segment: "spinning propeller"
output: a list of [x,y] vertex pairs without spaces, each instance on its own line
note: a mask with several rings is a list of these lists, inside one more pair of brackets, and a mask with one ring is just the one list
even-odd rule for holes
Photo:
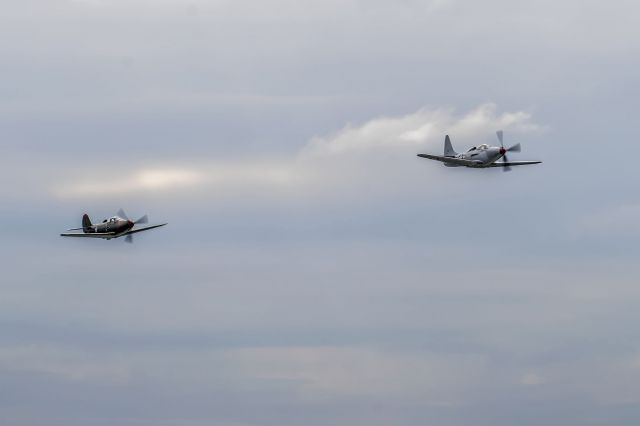
[[[501,148],[500,149],[500,153],[503,157],[503,162],[508,163],[507,152],[521,152],[521,147],[519,143],[505,149],[503,141],[503,131],[499,129],[496,133],[500,143]],[[506,172],[511,170],[511,166],[505,165],[501,167],[503,167],[503,171]]]
[[[146,214],[135,221],[131,221],[126,214],[123,209],[119,209],[117,213],[118,216],[128,221],[132,226],[138,224],[144,224],[148,223],[148,217]],[[130,234],[125,236],[125,240],[128,244],[133,242],[133,236]]]

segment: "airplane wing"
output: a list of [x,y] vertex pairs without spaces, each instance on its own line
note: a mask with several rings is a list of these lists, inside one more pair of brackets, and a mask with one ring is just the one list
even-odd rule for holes
[[483,163],[479,161],[466,160],[458,158],[441,156],[434,155],[428,154],[417,154],[418,158],[419,157],[430,159],[438,161],[445,163],[453,164],[462,166],[477,167]]
[[511,162],[495,162],[485,167],[500,167],[515,166],[522,165],[539,164],[543,162],[541,161],[515,161]]
[[59,235],[65,237],[74,237],[95,238],[113,238],[117,235],[114,233],[63,233]]
[[128,235],[148,230],[160,227],[167,225],[167,223],[163,223],[163,224],[154,225],[133,229],[119,235],[120,236]]

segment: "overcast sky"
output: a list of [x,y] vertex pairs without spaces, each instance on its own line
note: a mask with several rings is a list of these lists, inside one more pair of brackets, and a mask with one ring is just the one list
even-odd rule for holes
[[[640,414],[640,361],[639,168],[637,163],[640,49],[637,1],[378,0],[0,0],[0,199],[0,419],[10,426],[167,426],[540,425],[636,425]],[[441,153],[445,133],[459,151],[480,143],[496,144],[497,129],[504,129],[506,144],[523,144],[513,160],[544,160],[542,165],[516,168],[511,171],[451,169],[415,156],[419,152]],[[97,222],[121,209],[169,226],[135,236],[135,242],[60,239],[59,232],[79,226],[84,211]]]

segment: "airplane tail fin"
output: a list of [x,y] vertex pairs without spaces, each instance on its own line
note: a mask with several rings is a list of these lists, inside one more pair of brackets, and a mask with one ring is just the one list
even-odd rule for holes
[[449,135],[446,135],[444,145],[444,156],[447,157],[454,157],[458,154],[453,148],[450,139]]
[[83,232],[87,232],[91,229],[92,225],[91,221],[88,215],[86,214],[84,214],[82,220],[82,226]]

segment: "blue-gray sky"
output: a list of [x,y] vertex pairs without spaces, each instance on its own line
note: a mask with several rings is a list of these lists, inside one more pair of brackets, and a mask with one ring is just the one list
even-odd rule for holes
[[[0,419],[10,425],[232,426],[309,425],[493,425],[582,424],[635,425],[640,414],[640,299],[638,249],[640,201],[636,160],[640,34],[637,2],[464,0],[342,1],[244,0],[3,0],[0,18],[0,126],[2,130],[0,230]],[[450,169],[415,157],[416,152],[440,152],[446,132],[459,150],[477,143],[496,143],[495,131],[503,128],[507,143],[520,142],[524,150],[513,159],[542,159],[544,164],[511,171]],[[120,241],[64,240],[57,233],[79,225],[83,211],[99,221],[123,207],[132,217],[148,213],[152,221],[169,221],[169,227],[138,235],[133,246]]]

